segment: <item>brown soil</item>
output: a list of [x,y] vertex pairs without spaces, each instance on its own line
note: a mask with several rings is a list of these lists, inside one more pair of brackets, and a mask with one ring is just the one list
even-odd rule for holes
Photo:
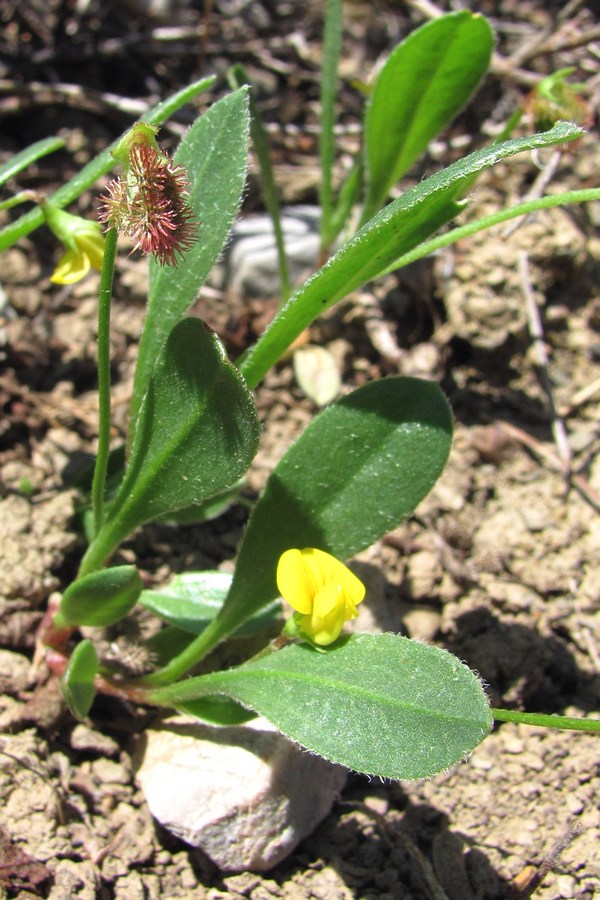
[[[462,765],[425,783],[386,784],[354,776],[328,819],[286,862],[265,875],[222,876],[205,858],[154,824],[134,777],[132,761],[137,736],[152,720],[152,712],[100,697],[85,725],[68,716],[55,679],[31,665],[36,627],[49,597],[73,577],[83,545],[76,514],[80,496],[71,479],[92,457],[96,424],[95,349],[96,277],[64,290],[48,283],[58,249],[41,230],[2,256],[0,422],[2,583],[0,600],[0,898],[181,898],[457,900],[536,896],[545,900],[600,897],[600,779],[597,737],[502,724]],[[598,204],[538,215],[512,232],[487,233],[345,301],[311,330],[311,341],[327,346],[342,364],[344,389],[397,371],[440,379],[456,414],[456,436],[448,469],[415,516],[360,557],[358,562],[370,591],[361,627],[392,629],[449,648],[482,675],[494,706],[579,715],[599,709],[600,556],[599,495],[600,326]],[[315,134],[321,4],[218,2],[203,13],[179,3],[164,21],[143,12],[143,2],[72,4],[9,1],[3,10],[0,162],[36,139],[59,132],[67,139],[69,152],[40,161],[18,186],[51,190],[126,127],[134,114],[131,96],[151,104],[191,79],[241,60],[256,83],[273,142],[282,192],[288,201],[315,202],[316,178]],[[598,26],[590,5],[571,2],[566,19],[560,3],[492,1],[469,5],[491,16],[498,33],[499,62],[477,99],[425,161],[424,172],[478,144],[521,98],[531,77],[573,64],[596,104],[600,82]],[[247,512],[237,505],[212,523],[182,527],[154,526],[143,530],[123,549],[124,558],[138,560],[149,585],[189,568],[230,567]],[[353,151],[361,97],[351,83],[424,16],[417,4],[347,4],[341,145]],[[271,373],[256,395],[265,435],[246,490],[254,497],[279,456],[317,410],[297,387],[288,361]],[[145,263],[123,255],[116,290],[114,321],[115,440],[122,434],[131,373],[143,312]],[[235,347],[270,311],[263,301],[217,294],[205,291],[195,309]],[[538,172],[531,158],[518,157],[488,173],[475,187],[472,212],[484,213],[525,196]],[[561,157],[550,191],[596,185],[600,159],[595,127],[578,146]],[[552,417],[524,300],[531,292],[540,311],[556,416]],[[245,211],[261,209],[256,180],[251,175]],[[565,424],[566,444],[555,437],[558,415]],[[190,120],[188,110],[171,132]],[[64,84],[78,85],[67,98]]]

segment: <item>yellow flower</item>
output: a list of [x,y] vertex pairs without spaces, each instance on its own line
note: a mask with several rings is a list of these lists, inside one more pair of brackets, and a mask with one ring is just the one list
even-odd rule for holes
[[100,270],[102,266],[104,247],[104,239],[100,225],[96,222],[70,214],[48,202],[43,202],[42,207],[47,224],[62,243],[66,251],[59,261],[50,279],[55,284],[72,284],[83,278],[92,268]]
[[342,563],[326,552],[313,548],[287,550],[280,558],[277,569],[277,584],[281,595],[296,611],[293,619],[298,633],[318,645],[326,646],[337,639],[346,620],[354,619],[358,616],[357,606],[365,597],[365,588],[361,581]]

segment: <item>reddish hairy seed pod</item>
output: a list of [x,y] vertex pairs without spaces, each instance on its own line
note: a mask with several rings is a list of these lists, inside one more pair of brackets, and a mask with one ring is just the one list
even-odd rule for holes
[[101,197],[102,205],[98,218],[110,228],[115,228],[130,237],[134,244],[134,248],[153,256],[160,265],[176,265],[185,252],[190,249],[197,237],[198,223],[188,203],[188,183],[185,171],[182,166],[177,165],[152,142],[132,142],[128,145],[127,168],[123,175],[109,184],[106,193]]

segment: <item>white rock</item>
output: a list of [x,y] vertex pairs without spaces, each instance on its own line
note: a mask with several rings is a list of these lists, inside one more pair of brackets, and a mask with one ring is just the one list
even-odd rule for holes
[[239,872],[246,870],[266,871],[290,854],[327,814],[346,781],[347,771],[301,749],[279,734],[268,721],[258,718],[242,726],[228,727],[211,726],[182,715],[165,720],[160,730],[148,730],[139,757],[138,778],[153,816],[167,829],[193,846],[200,848],[224,871]]
[[[277,296],[280,288],[278,256],[272,220],[269,215],[251,215],[238,220],[233,227],[226,253],[225,282],[227,289],[233,296],[267,298]],[[319,232],[319,209],[309,204],[283,208],[281,224],[291,283],[295,284],[304,279],[316,268],[320,245]]]

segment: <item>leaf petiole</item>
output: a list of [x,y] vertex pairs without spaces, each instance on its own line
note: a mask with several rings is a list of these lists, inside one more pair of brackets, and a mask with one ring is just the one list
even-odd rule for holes
[[491,712],[495,721],[513,722],[533,726],[570,730],[600,733],[600,719],[595,719],[543,714],[539,713],[528,713],[512,710],[491,708]]

